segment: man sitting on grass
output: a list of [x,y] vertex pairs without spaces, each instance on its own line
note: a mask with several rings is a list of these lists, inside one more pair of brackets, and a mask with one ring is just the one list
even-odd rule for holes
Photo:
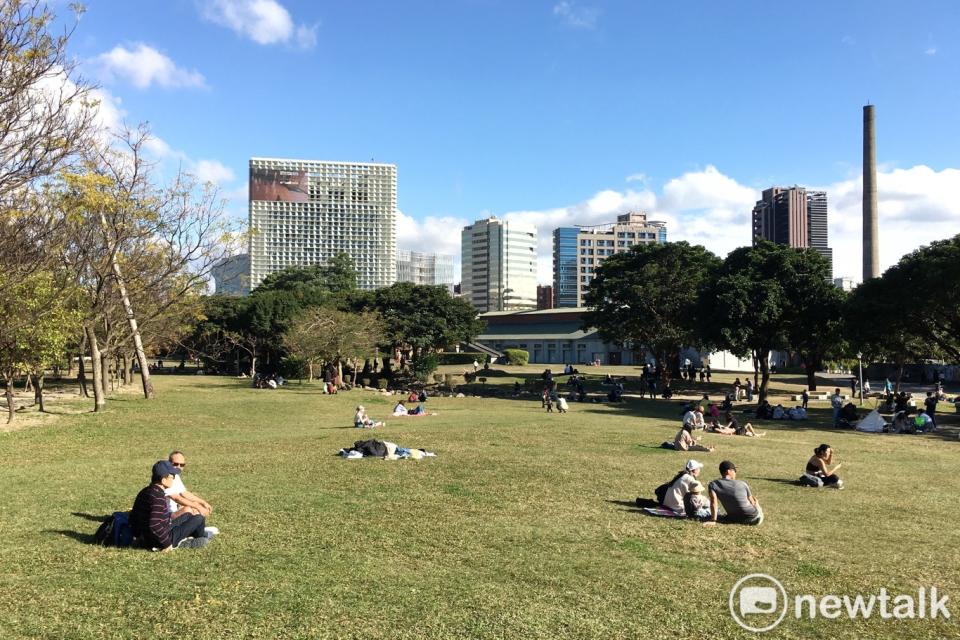
[[721,503],[726,513],[722,522],[755,525],[761,524],[764,516],[760,506],[745,482],[736,480],[737,468],[733,462],[726,460],[721,462],[719,468],[722,477],[709,483],[710,503],[710,519],[704,522],[704,526],[716,526],[718,519],[719,506]]
[[182,480],[182,474],[186,466],[185,455],[179,451],[172,451],[168,457],[169,463],[180,472],[174,476],[173,484],[164,492],[169,500],[169,506],[173,520],[184,514],[198,514],[208,518],[212,512],[212,506],[201,497],[190,492],[186,488]]
[[186,514],[172,521],[164,491],[172,486],[175,476],[179,475],[180,470],[165,459],[153,465],[151,484],[139,491],[130,514],[130,524],[134,538],[138,539],[141,546],[161,551],[168,551],[178,547],[204,547],[209,541],[204,532],[205,518],[198,514]]

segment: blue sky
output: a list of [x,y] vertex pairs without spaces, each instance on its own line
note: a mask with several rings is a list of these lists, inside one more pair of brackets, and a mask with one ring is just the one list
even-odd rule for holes
[[90,0],[70,48],[86,75],[100,82],[113,120],[148,121],[159,140],[156,152],[220,183],[237,216],[245,217],[246,165],[251,155],[397,163],[401,248],[458,253],[459,235],[450,228],[490,214],[537,223],[541,237],[540,281],[549,282],[549,233],[556,225],[601,223],[628,209],[642,209],[669,223],[671,238],[702,243],[720,254],[749,241],[749,211],[760,189],[779,183],[827,188],[831,198],[831,242],[837,255],[836,275],[859,276],[861,108],[868,100],[877,105],[883,267],[917,246],[960,231],[960,2],[613,2],[458,0],[439,2],[323,2],[284,0],[176,0],[141,2]]

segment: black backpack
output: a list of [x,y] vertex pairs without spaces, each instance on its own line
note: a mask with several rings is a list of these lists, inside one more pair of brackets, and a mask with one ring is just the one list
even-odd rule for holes
[[104,546],[126,547],[131,545],[133,537],[132,528],[129,522],[129,512],[114,512],[111,516],[100,525],[97,530],[94,537],[97,544]]
[[672,485],[678,479],[688,472],[685,470],[680,472],[669,482],[658,486],[655,490],[655,494],[658,505],[663,506],[667,492]]

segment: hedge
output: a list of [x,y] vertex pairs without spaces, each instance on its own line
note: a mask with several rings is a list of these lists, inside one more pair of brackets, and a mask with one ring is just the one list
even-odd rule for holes
[[529,354],[526,350],[520,349],[513,349],[509,348],[504,350],[510,364],[520,366],[528,365],[529,359]]

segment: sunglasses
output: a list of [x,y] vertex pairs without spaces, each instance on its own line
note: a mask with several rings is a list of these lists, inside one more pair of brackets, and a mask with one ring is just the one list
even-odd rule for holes
[[186,464],[187,463],[171,463],[173,467],[185,468]]

